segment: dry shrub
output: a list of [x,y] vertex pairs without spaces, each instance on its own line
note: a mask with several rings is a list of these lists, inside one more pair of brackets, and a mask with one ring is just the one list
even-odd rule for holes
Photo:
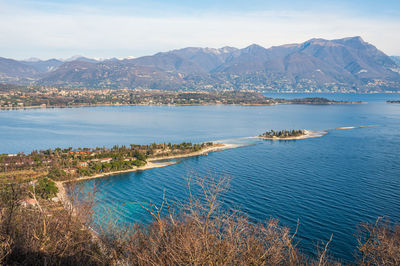
[[358,243],[359,243],[358,250],[360,254],[359,261],[358,261],[360,265],[400,265],[400,225],[396,225],[380,218],[378,218],[375,224],[362,224],[359,230]]
[[[92,241],[92,237],[90,231],[83,227],[83,223],[69,210],[64,209],[60,204],[45,200],[39,200],[40,206],[34,207],[23,207],[19,205],[15,205],[3,200],[0,209],[4,214],[0,220],[0,239],[2,243],[0,246],[0,264],[37,265],[78,265],[87,264],[91,265],[106,264],[107,262],[102,255],[97,244]],[[19,198],[18,192],[14,189],[11,196],[7,196],[8,199],[14,199]]]
[[[228,179],[193,178],[188,180],[189,188],[189,195],[188,203],[175,208],[164,199],[160,207],[153,204],[139,204],[153,216],[154,220],[150,225],[135,225],[122,237],[107,239],[109,247],[118,247],[116,255],[124,263],[134,265],[266,265],[295,265],[302,264],[302,260],[293,243],[293,237],[290,233],[288,228],[280,226],[276,219],[267,221],[265,225],[251,223],[246,216],[241,215],[237,212],[230,212],[221,210],[218,198],[227,189]],[[201,197],[194,197],[191,192],[193,184],[200,189]]]
[[331,234],[330,239],[326,242],[325,243],[321,241],[322,242],[318,243],[316,249],[318,254],[316,259],[314,260],[308,259],[307,264],[312,265],[324,266],[331,265],[342,265],[342,263],[338,261],[329,253],[329,246],[333,239],[333,234]]
[[287,229],[279,226],[276,220],[269,221],[266,226],[250,224],[246,219],[231,219],[224,221],[213,220],[209,225],[209,230],[206,234],[197,221],[187,216],[187,220],[181,220],[173,224],[165,221],[164,233],[159,230],[158,223],[146,228],[137,227],[126,246],[129,262],[136,265],[169,265],[173,264],[184,265],[203,265],[207,264],[226,265],[249,265],[274,264],[295,265],[300,263],[298,254],[292,245],[292,239]]
[[[0,235],[0,264],[2,263],[11,252],[12,241],[9,235]],[[0,219],[0,223],[2,222]],[[0,218],[1,220],[1,215]]]

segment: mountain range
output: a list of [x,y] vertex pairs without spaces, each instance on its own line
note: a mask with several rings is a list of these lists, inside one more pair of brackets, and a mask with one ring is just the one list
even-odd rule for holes
[[207,90],[240,89],[267,91],[352,91],[357,92],[380,91],[400,91],[400,57],[390,57],[358,36],[334,40],[312,39],[303,43],[275,46],[267,49],[256,44],[240,49],[232,47],[224,47],[219,49],[190,47],[131,59],[120,59],[98,60],[82,57],[75,57],[68,60],[49,59],[44,61],[35,59],[20,61],[0,57],[0,82],[4,83],[97,88],[135,88],[192,90],[197,89]]

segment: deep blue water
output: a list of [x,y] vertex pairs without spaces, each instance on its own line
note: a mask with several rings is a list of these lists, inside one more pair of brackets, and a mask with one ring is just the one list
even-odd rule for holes
[[[100,201],[99,214],[105,209],[117,208],[116,212],[125,222],[146,222],[150,218],[138,205],[125,203],[134,202],[160,202],[164,189],[167,198],[180,200],[185,197],[186,177],[190,175],[225,175],[231,178],[230,189],[224,198],[225,207],[238,207],[249,215],[252,220],[261,222],[271,217],[279,218],[282,224],[295,229],[298,219],[300,223],[298,235],[299,246],[305,253],[313,253],[319,240],[326,241],[333,234],[330,250],[336,258],[351,260],[357,240],[354,236],[359,222],[374,222],[378,216],[385,216],[396,222],[400,222],[400,104],[385,104],[387,99],[400,99],[400,94],[375,94],[371,95],[349,94],[317,94],[322,97],[345,100],[363,100],[365,104],[343,105],[306,105],[248,106],[201,106],[181,107],[137,106],[5,111],[0,111],[0,152],[14,152],[57,147],[77,147],[110,146],[117,144],[168,142],[222,140],[229,143],[255,144],[239,148],[213,153],[208,155],[184,159],[177,165],[82,182],[85,188],[97,183]],[[287,141],[249,140],[242,137],[257,135],[267,129],[293,129],[329,130],[329,134],[321,138]],[[380,124],[385,126],[343,130],[337,130],[336,127],[367,125]],[[309,96],[300,94],[273,94],[273,97],[290,98]]]

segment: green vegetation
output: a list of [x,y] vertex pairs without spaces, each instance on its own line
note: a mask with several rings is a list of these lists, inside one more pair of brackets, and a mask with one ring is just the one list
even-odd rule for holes
[[296,137],[300,136],[305,135],[305,130],[279,130],[281,131],[269,130],[271,131],[267,131],[259,135],[259,137],[268,138],[283,138]]
[[44,178],[39,179],[34,186],[35,193],[39,195],[41,198],[45,199],[49,199],[53,197],[55,197],[58,192],[58,189],[54,181],[47,179],[49,178],[44,177]]

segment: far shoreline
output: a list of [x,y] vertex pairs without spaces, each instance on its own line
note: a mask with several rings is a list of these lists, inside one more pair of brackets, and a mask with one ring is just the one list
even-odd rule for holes
[[345,102],[337,101],[339,102],[319,103],[243,103],[235,104],[215,103],[193,104],[92,104],[70,105],[59,105],[39,106],[41,105],[35,106],[26,106],[4,107],[0,107],[0,111],[22,110],[43,109],[59,109],[74,108],[97,107],[107,107],[130,106],[167,106],[176,107],[199,106],[264,106],[287,105],[328,105],[351,104],[361,104],[364,102],[358,101],[351,101]]

